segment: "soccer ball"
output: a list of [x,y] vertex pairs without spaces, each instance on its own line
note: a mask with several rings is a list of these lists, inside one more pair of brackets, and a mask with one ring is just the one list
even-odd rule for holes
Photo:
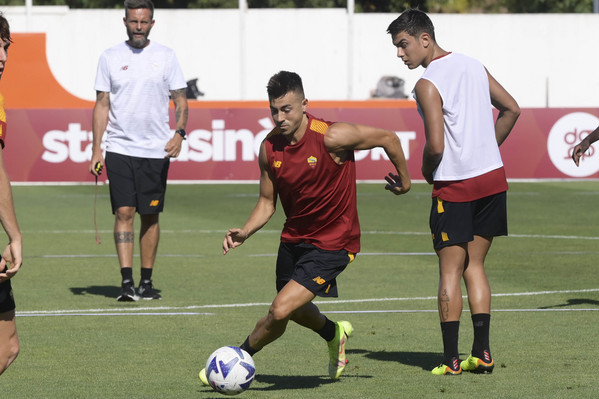
[[238,347],[232,346],[226,346],[218,349],[210,355],[206,364],[206,376],[210,384],[214,390],[225,395],[236,395],[246,390],[251,384],[255,376],[255,366],[252,357],[244,350]]

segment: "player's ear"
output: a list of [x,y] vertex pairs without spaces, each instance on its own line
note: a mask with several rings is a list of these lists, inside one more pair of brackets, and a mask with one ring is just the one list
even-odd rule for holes
[[432,42],[432,40],[429,34],[425,32],[424,32],[420,34],[419,40],[422,45],[424,48],[428,48],[429,46]]
[[307,108],[308,104],[308,100],[305,98],[303,99],[301,104],[302,104],[303,113],[306,113]]

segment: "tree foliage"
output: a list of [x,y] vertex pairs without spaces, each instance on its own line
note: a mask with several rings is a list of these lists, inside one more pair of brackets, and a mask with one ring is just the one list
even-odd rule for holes
[[[588,13],[593,12],[593,0],[440,0],[355,0],[355,12],[399,13],[409,8],[418,8],[426,12],[439,13]],[[249,8],[345,8],[348,0],[247,0]],[[237,8],[240,0],[154,0],[155,8],[195,8],[218,9]],[[33,0],[33,5],[65,5],[71,8],[123,8],[123,0]],[[4,5],[22,5],[25,0],[3,0]]]

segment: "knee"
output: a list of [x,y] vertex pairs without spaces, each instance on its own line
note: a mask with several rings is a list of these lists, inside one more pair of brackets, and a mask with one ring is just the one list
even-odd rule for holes
[[20,345],[18,339],[13,340],[15,341],[11,346],[11,348],[9,352],[9,364],[13,362],[18,356],[20,352]]
[[15,360],[18,356],[20,351],[20,347],[19,342],[17,338],[13,339],[4,347],[3,360],[2,364],[0,366],[0,374],[10,366]]
[[291,313],[289,312],[283,307],[272,304],[269,310],[269,320],[273,323],[284,323],[288,321],[291,315]]
[[116,210],[114,214],[117,221],[118,222],[133,222],[135,215],[135,208],[129,207],[121,207]]

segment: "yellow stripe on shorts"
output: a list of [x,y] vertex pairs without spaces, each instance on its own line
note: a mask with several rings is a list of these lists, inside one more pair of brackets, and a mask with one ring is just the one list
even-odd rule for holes
[[439,214],[444,213],[443,201],[438,197],[437,198],[437,211]]

